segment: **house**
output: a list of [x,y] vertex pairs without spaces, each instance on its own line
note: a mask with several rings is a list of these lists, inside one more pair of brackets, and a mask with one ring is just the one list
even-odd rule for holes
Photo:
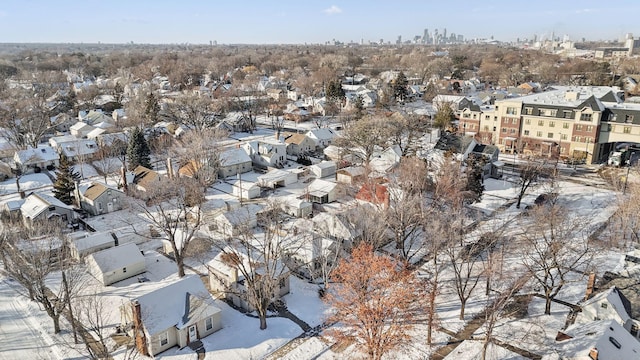
[[400,148],[396,145],[388,148],[380,152],[376,151],[370,161],[369,165],[373,172],[376,172],[383,175],[389,172],[399,164],[402,156],[402,152]]
[[88,133],[89,133],[96,128],[84,122],[80,121],[70,127],[69,130],[71,134],[72,135],[77,138],[84,138],[86,137]]
[[634,338],[614,320],[601,320],[597,321],[593,321],[587,324],[574,324],[556,335],[555,352],[559,355],[559,359],[576,360],[593,360],[616,359],[637,359],[640,355],[640,343]]
[[[248,300],[247,288],[245,284],[245,277],[242,271],[246,272],[251,271],[251,276],[264,276],[265,272],[264,260],[259,252],[254,253],[250,256],[240,251],[226,249],[221,252],[211,261],[207,265],[209,276],[209,283],[211,291],[219,294],[227,300],[231,302],[237,307],[249,312],[254,311],[254,308]],[[273,267],[266,271],[271,275],[277,275],[278,287],[274,295],[274,301],[289,293],[290,289],[289,278],[290,274],[283,262],[279,261],[275,264],[269,264]],[[234,259],[234,257],[240,257],[240,259]]]
[[162,182],[163,176],[156,172],[140,165],[135,168],[132,174],[133,176],[132,180],[128,182],[134,185],[137,190],[142,191],[148,191],[155,188]]
[[173,282],[132,300],[128,303],[121,306],[123,328],[130,329],[129,333],[135,340],[136,347],[141,354],[149,356],[154,356],[176,345],[181,348],[207,336],[222,328],[221,317],[221,310],[215,306],[215,302],[198,276],[188,275],[177,281]]
[[337,134],[332,129],[328,128],[322,128],[320,129],[316,129],[308,131],[306,135],[314,141],[315,141],[315,145],[317,150],[323,149],[332,144],[333,141]]
[[38,171],[45,168],[52,169],[59,165],[59,155],[51,146],[41,145],[36,149],[32,148],[16,151],[13,158],[16,168],[21,170],[24,174],[31,171]]
[[347,220],[345,216],[337,214],[333,214],[322,212],[312,218],[313,226],[313,231],[317,234],[342,243],[347,247],[351,247],[355,241],[362,236],[362,230],[357,229]]
[[336,200],[339,194],[338,193],[337,185],[336,183],[320,179],[316,179],[309,184],[307,191],[307,200],[313,203],[322,204],[330,203]]
[[108,186],[99,182],[93,182],[90,186],[83,190],[78,189],[78,197],[81,208],[94,216],[123,209],[125,198],[125,194],[119,190]]
[[265,168],[272,167],[283,167],[286,161],[286,145],[284,142],[277,140],[270,140],[265,139],[261,140],[257,140],[251,141],[243,145],[243,147],[251,159],[253,164],[259,167]]
[[50,118],[51,124],[55,129],[56,131],[64,133],[69,131],[70,127],[76,123],[76,118],[64,113],[56,115]]
[[339,244],[335,241],[315,233],[309,229],[312,227],[307,223],[311,221],[306,220],[301,224],[297,222],[295,224],[288,234],[291,238],[292,249],[285,250],[285,255],[288,266],[292,271],[306,278],[313,280],[323,279],[327,274],[326,269],[334,265],[339,259]]
[[252,171],[252,160],[244,149],[240,148],[234,148],[221,152],[220,157],[220,166],[218,174],[220,178],[224,178]]
[[245,181],[237,181],[232,184],[232,191],[233,195],[243,199],[248,200],[256,198],[261,195],[261,191],[260,187],[253,182]]
[[313,208],[312,203],[299,199],[294,196],[289,196],[287,197],[281,198],[282,202],[282,210],[288,215],[300,218],[304,218],[309,217],[312,213]]
[[361,182],[365,180],[365,176],[366,172],[364,166],[349,166],[351,167],[346,167],[336,171],[336,182],[343,184],[353,185]]
[[88,233],[84,232],[82,233],[75,233],[69,234],[68,246],[72,257],[78,261],[83,260],[85,256],[95,252],[110,248],[116,245],[116,240],[110,232],[106,232]]
[[278,101],[284,99],[285,97],[284,91],[282,89],[274,88],[270,88],[266,90],[267,96],[274,100]]
[[315,150],[315,141],[303,134],[284,133],[285,142],[287,146],[286,149],[286,154],[294,156],[298,156],[307,154]]
[[257,183],[259,187],[273,188],[284,187],[291,184],[296,183],[298,178],[296,173],[290,171],[275,169],[273,169],[265,174],[261,175],[257,177]]
[[317,178],[322,178],[336,175],[336,170],[337,166],[335,162],[331,161],[324,161],[317,164],[309,166],[309,172],[313,174]]
[[214,230],[228,237],[235,236],[242,232],[257,226],[257,212],[263,208],[259,205],[249,204],[233,210],[221,213],[213,218],[213,224],[210,225],[210,229]]
[[53,196],[40,193],[31,193],[25,200],[20,209],[24,221],[26,225],[30,225],[38,221],[50,220],[51,219],[59,219],[66,223],[72,222],[76,217],[73,207],[65,204]]
[[390,195],[389,190],[387,185],[374,182],[372,183],[364,183],[358,192],[355,197],[358,200],[365,201],[375,205],[380,205],[384,208],[388,208],[390,201]]
[[95,140],[89,139],[57,139],[61,141],[52,141],[53,137],[49,142],[55,144],[55,147],[59,154],[63,155],[73,162],[92,158],[94,154],[98,152],[99,148]]
[[145,259],[137,245],[133,243],[129,243],[112,247],[87,255],[85,259],[89,273],[101,282],[105,287],[122,280],[144,273],[146,270]]

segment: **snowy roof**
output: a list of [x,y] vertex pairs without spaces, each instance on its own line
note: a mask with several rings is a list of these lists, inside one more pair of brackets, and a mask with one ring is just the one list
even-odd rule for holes
[[365,174],[366,173],[365,168],[366,167],[360,166],[352,166],[344,168],[343,168],[337,171],[341,173],[347,174],[353,177],[361,176]]
[[101,272],[106,273],[142,262],[143,264],[145,260],[137,245],[133,243],[128,243],[107,249],[88,255],[88,257],[93,259]]
[[256,217],[257,212],[263,209],[261,205],[254,204],[250,204],[240,208],[220,214],[217,218],[223,217],[229,224],[234,225],[239,225],[246,224],[252,222]]
[[612,307],[616,312],[622,321],[629,320],[630,316],[627,312],[618,289],[614,285],[606,290],[595,295],[580,305],[583,308],[596,304],[595,305],[599,307],[599,303],[605,299]]
[[69,128],[71,130],[76,131],[84,129],[85,131],[88,129],[92,129],[94,128],[90,125],[81,121],[80,121],[76,123]]
[[174,326],[180,329],[193,322],[220,312],[222,311],[213,305],[215,301],[206,289],[198,276],[194,275],[188,275],[177,281],[166,285],[142,296],[136,299],[140,306],[141,314],[143,323],[148,333],[153,335]]
[[58,160],[59,156],[54,149],[50,146],[45,145],[41,145],[36,149],[31,148],[27,149],[18,151],[17,150],[14,156],[14,160],[19,163],[25,165],[33,163],[44,162],[49,161],[53,161]]
[[332,129],[328,128],[323,128],[319,129],[309,130],[306,135],[319,140],[329,140],[333,139],[336,135],[334,131]]
[[76,139],[75,141],[63,143],[59,145],[60,151],[67,157],[72,157],[86,155],[90,155],[96,153],[98,149],[97,143],[91,139]]
[[592,322],[585,324],[574,324],[562,332],[573,338],[555,343],[562,358],[581,359],[589,359],[588,354],[594,348],[598,349],[598,359],[636,359],[640,358],[640,343],[626,330],[614,320],[601,320]]
[[312,219],[314,226],[314,230],[320,234],[332,236],[341,239],[352,239],[358,236],[361,233],[355,229],[344,217],[333,214],[325,213],[320,213]]
[[[605,109],[600,100],[611,94],[613,99],[619,100],[616,94],[618,89],[605,86],[555,86],[554,90],[537,93],[521,97],[517,99],[525,104],[543,105],[545,104],[549,105],[573,107],[577,107],[583,104],[589,97],[594,97],[599,110]],[[575,96],[568,96],[568,94],[575,94]]]
[[42,193],[31,193],[25,200],[20,209],[23,216],[24,217],[32,219],[38,216],[50,206],[54,206],[70,210],[74,209],[70,206],[65,204],[56,198],[50,195],[46,195]]
[[74,240],[72,243],[76,250],[81,251],[93,248],[102,246],[107,244],[111,244],[115,245],[115,240],[110,232],[101,232],[97,233],[94,233],[85,237]]
[[244,149],[240,148],[234,148],[225,151],[220,154],[220,162],[221,166],[228,166],[251,162],[251,159]]
[[292,175],[292,173],[288,171],[284,170],[277,169],[273,169],[271,170],[265,174],[258,176],[257,179],[259,184],[266,184],[270,183],[274,181],[278,181],[283,180]]
[[82,192],[83,196],[86,198],[93,200],[97,199],[101,194],[108,190],[115,191],[122,193],[121,191],[105,185],[99,182],[93,182],[90,186],[86,188],[86,190]]
[[312,182],[311,182],[308,188],[309,193],[319,192],[320,193],[329,193],[331,192],[335,189],[337,185],[336,183],[320,179],[316,179]]
[[336,163],[333,161],[323,161],[321,162],[311,166],[319,169],[327,169],[334,168],[336,167]]
[[106,132],[106,130],[102,128],[96,127],[96,128],[92,130],[86,134],[86,137],[90,139],[93,139],[102,134],[105,132]]

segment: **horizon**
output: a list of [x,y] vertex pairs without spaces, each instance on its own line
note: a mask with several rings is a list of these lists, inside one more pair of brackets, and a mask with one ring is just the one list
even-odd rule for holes
[[514,6],[513,1],[495,1],[486,6],[479,7],[476,2],[464,0],[455,6],[466,11],[452,10],[448,3],[434,2],[395,4],[374,0],[365,4],[343,1],[319,1],[311,3],[298,3],[291,0],[284,0],[273,3],[250,0],[241,3],[184,1],[180,3],[164,0],[126,2],[122,0],[105,1],[93,0],[82,2],[63,0],[54,2],[42,0],[21,1],[9,0],[0,3],[0,30],[3,34],[2,44],[137,44],[160,45],[181,44],[204,45],[215,43],[221,45],[321,45],[334,40],[344,43],[396,42],[399,36],[405,41],[422,35],[426,28],[431,35],[436,30],[463,35],[465,40],[493,38],[505,42],[536,38],[547,39],[553,35],[561,38],[566,35],[573,41],[607,41],[620,40],[628,33],[640,34],[637,24],[620,22],[620,14],[640,12],[640,2],[623,0],[604,8],[601,2],[590,0],[578,2],[557,2],[542,0],[533,5]]

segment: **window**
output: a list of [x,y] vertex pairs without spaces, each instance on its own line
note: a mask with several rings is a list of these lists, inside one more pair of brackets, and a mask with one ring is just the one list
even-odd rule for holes
[[563,123],[563,128],[565,129],[569,129],[569,123]]
[[623,129],[623,133],[628,134],[632,133],[631,132],[631,127],[627,126],[626,125]]
[[511,128],[510,130],[510,134],[515,134],[516,133],[516,129]]
[[123,267],[122,272],[124,273],[128,272],[127,271],[126,267]]
[[490,120],[491,117],[488,115],[486,115],[485,118],[485,120]]
[[502,133],[506,133],[507,131],[507,129],[506,128],[502,128],[501,131]]
[[163,333],[159,335],[160,341],[160,346],[164,346],[168,344],[168,333]]
[[549,127],[555,127],[555,122],[554,121],[550,121],[549,123]]
[[517,124],[518,123],[518,119],[516,118],[512,118],[511,122],[513,123],[511,124]]
[[621,344],[614,338],[613,337],[609,337],[609,341],[618,349],[622,348],[621,347]]
[[593,131],[593,126],[587,126],[586,129],[586,131],[590,132]]
[[557,110],[555,109],[540,109],[539,111],[539,115],[541,116],[545,116],[552,117],[556,116],[557,112]]
[[567,135],[565,134],[561,134],[561,140],[567,140]]
[[497,127],[494,126],[493,129],[494,133],[497,129]]
[[576,129],[577,131],[581,131],[583,130],[583,126],[581,125],[576,125]]
[[525,119],[525,123],[526,125],[530,125],[531,124],[531,120],[529,119]]
[[529,107],[525,107],[524,110],[524,114],[528,115],[532,115],[533,113],[533,108]]
[[538,126],[544,126],[544,121],[543,120],[539,120],[538,122]]
[[[496,116],[494,116],[494,121],[497,121],[498,119],[498,117]],[[497,106],[496,109],[497,111]]]
[[554,137],[554,133],[548,133],[547,136],[549,138],[553,138]]
[[477,118],[477,114],[473,113],[475,114],[472,114],[472,118],[475,119]]
[[630,332],[632,336],[637,337],[639,332],[640,328],[639,326],[634,324],[634,325],[631,326]]
[[601,308],[606,309],[608,308],[608,304],[606,303],[601,303]]
[[529,130],[524,130],[524,135],[527,136],[529,135]]
[[571,119],[572,118],[571,111],[565,111],[567,110],[563,111],[563,116],[564,118]]
[[632,123],[634,118],[634,116],[632,115],[625,115],[625,122],[628,123]]
[[581,140],[582,140],[580,136],[575,136],[574,139],[575,142],[581,142]]
[[591,121],[592,119],[592,114],[583,114],[585,113],[581,114],[580,119],[582,121]]
[[206,319],[205,324],[205,329],[208,331],[212,329],[213,327],[213,321],[212,317],[210,317]]
[[516,115],[517,113],[517,108],[515,107],[507,107],[507,114],[512,115]]
[[542,131],[537,131],[536,136],[538,137],[542,137]]

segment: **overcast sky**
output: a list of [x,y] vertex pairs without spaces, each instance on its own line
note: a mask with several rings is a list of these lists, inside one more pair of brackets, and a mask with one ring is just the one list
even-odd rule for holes
[[415,1],[363,0],[338,1],[308,0],[43,0],[0,0],[0,42],[48,42],[123,43],[132,41],[136,43],[207,43],[216,40],[219,44],[240,43],[254,44],[305,43],[322,43],[334,39],[342,41],[395,41],[400,34],[404,41],[422,33],[426,27],[431,34],[436,27],[441,34],[445,27],[448,33],[462,34],[467,38],[487,38],[494,36],[496,40],[510,41],[518,38],[549,37],[553,31],[558,37],[567,34],[574,40],[620,39],[628,32],[640,37],[640,0],[597,1],[585,0],[493,0],[482,1],[462,0],[419,0]]

